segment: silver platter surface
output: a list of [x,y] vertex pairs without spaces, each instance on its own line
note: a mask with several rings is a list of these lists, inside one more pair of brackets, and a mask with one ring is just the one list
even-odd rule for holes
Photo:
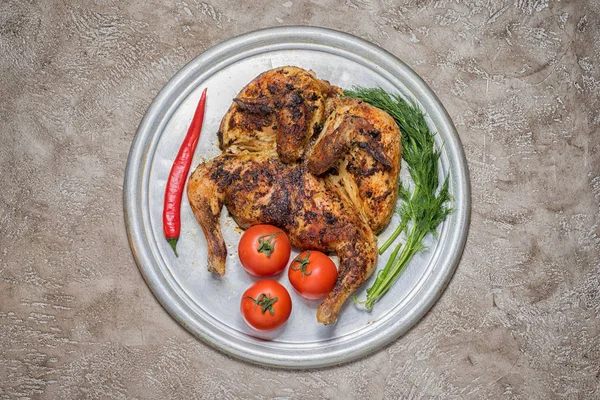
[[[467,165],[458,134],[444,107],[423,80],[405,64],[387,51],[351,35],[327,29],[310,27],[285,27],[255,31],[223,42],[206,51],[188,64],[168,82],[153,101],[141,123],[132,144],[125,173],[124,194],[125,219],[131,248],[141,272],[151,290],[171,316],[194,335],[225,353],[250,362],[282,368],[314,368],[344,363],[372,353],[399,337],[420,320],[441,295],[459,262],[467,236],[470,216],[470,187]],[[439,162],[440,177],[449,176],[454,212],[438,228],[438,241],[429,235],[425,241],[428,249],[416,255],[390,291],[369,311],[349,300],[342,309],[338,322],[330,327],[317,323],[315,315],[319,302],[306,300],[293,291],[285,272],[275,278],[289,290],[293,301],[292,316],[283,329],[269,333],[258,333],[247,326],[240,315],[239,304],[243,292],[256,281],[243,270],[237,257],[237,244],[242,232],[224,210],[221,217],[223,232],[229,251],[226,276],[217,277],[207,271],[206,241],[185,197],[182,202],[182,228],[177,257],[163,236],[162,211],[166,180],[203,88],[209,88],[204,125],[192,166],[220,154],[216,134],[221,119],[239,90],[260,73],[285,64],[314,70],[318,77],[346,89],[356,85],[381,88],[398,93],[421,107],[431,128],[436,132],[436,144],[442,153]],[[399,223],[396,214],[390,224],[378,237],[381,244]],[[357,293],[359,299],[363,299],[376,274]],[[391,252],[391,248],[378,259],[378,269],[385,265]],[[404,164],[400,179],[411,182]]]

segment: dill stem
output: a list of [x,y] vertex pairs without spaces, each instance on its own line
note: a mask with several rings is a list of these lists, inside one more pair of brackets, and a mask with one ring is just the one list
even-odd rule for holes
[[391,261],[393,262],[402,243],[399,243],[383,271],[378,277],[379,278],[368,293],[365,305],[368,309],[372,308],[376,300],[385,294],[391,287],[399,277],[404,268],[407,266],[409,261],[419,249],[419,245],[424,235],[417,232],[417,228],[413,227],[404,247],[398,259],[393,264],[390,272],[389,266]]
[[398,243],[387,262],[386,265],[381,273],[381,274],[376,281],[377,284],[377,280],[381,279],[380,276],[384,276],[388,273],[396,258],[398,253],[402,246],[402,242]]
[[[402,232],[405,230],[411,218],[409,214],[404,214],[398,226],[394,231],[390,237],[384,243],[379,250],[380,255],[384,253],[400,234]],[[410,197],[410,201],[414,200],[419,194],[420,185],[417,183],[411,196]]]
[[381,247],[380,246],[379,253],[381,255],[387,250],[400,234],[406,227],[408,223],[408,218],[403,218],[400,223],[397,227],[392,234]]

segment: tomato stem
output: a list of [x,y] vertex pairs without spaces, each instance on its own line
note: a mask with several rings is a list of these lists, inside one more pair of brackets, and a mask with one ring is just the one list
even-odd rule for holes
[[246,297],[252,300],[255,304],[256,305],[261,306],[261,311],[263,314],[267,311],[269,311],[271,315],[274,315],[275,313],[273,306],[277,301],[278,297],[271,298],[271,297],[266,294],[262,293],[257,297],[259,298],[255,299],[250,296]]
[[[291,269],[295,271],[296,271],[300,270],[303,276],[307,276],[311,274],[312,274],[312,270],[308,272],[307,273],[307,268],[310,263],[309,259],[310,255],[310,251],[307,251],[305,258],[301,258],[301,255],[298,255],[294,260],[292,264]],[[294,267],[293,264],[294,262],[298,262],[300,264],[298,267]]]
[[271,234],[266,234],[259,236],[258,240],[259,244],[257,251],[266,255],[269,259],[275,248],[275,243],[274,239],[275,235],[276,235],[282,232],[278,231]]

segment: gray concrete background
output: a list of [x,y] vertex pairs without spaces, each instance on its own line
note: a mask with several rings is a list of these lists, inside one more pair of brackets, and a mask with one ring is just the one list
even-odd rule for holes
[[[511,0],[507,1],[378,1],[374,0],[252,1],[58,1],[3,0],[0,11],[0,398],[124,398],[289,399],[502,398],[600,398],[600,4],[596,1]],[[401,58],[428,82],[448,109],[460,133],[468,159],[473,191],[472,225],[463,259],[445,294],[428,315],[404,337],[366,359],[336,368],[299,372],[266,369],[236,361],[194,339],[161,308],[139,274],[127,243],[122,210],[122,183],[127,154],[138,124],[155,94],[177,70],[209,47],[242,32],[288,24],[323,26],[346,31],[376,43]]]

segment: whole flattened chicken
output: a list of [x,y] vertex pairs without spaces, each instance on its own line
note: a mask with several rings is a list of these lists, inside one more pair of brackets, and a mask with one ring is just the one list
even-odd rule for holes
[[342,306],[349,296],[365,282],[374,270],[377,259],[376,234],[390,221],[396,201],[401,152],[400,133],[394,121],[387,113],[354,99],[342,98],[340,89],[316,78],[313,72],[294,67],[284,67],[264,72],[242,89],[222,121],[218,134],[222,154],[211,161],[200,164],[189,178],[187,191],[190,204],[207,240],[209,271],[224,275],[227,252],[219,222],[221,211],[224,204],[239,226],[245,229],[255,224],[272,224],[286,231],[292,245],[303,250],[317,250],[337,253],[340,263],[337,283],[318,308],[317,321],[326,324],[335,322]]

